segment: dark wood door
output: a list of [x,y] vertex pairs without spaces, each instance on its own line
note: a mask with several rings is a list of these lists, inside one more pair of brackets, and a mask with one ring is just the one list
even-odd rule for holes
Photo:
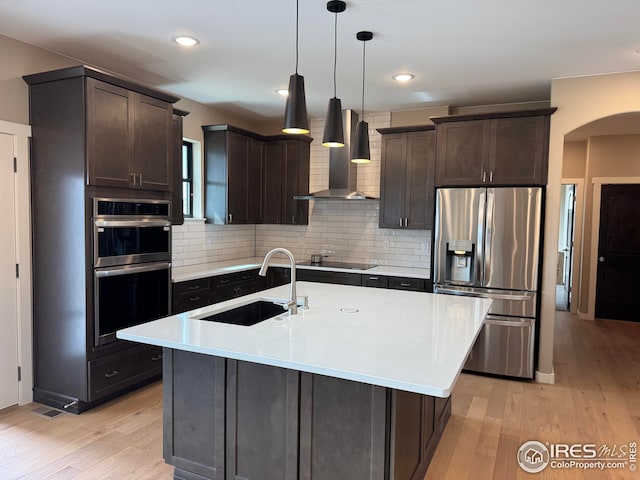
[[[284,170],[283,174],[282,193],[282,223],[295,225],[308,223],[303,208],[309,202],[296,200],[292,197],[296,195],[308,193],[308,187],[305,187],[304,191],[301,191],[300,184],[304,175],[308,178],[308,153],[306,156],[306,167],[305,164],[305,149],[308,152],[308,144],[295,140],[287,140],[283,142],[283,166]],[[308,180],[306,184],[308,186]]]
[[406,228],[417,229],[429,229],[433,227],[434,205],[434,182],[435,160],[435,130],[419,132],[411,132],[407,134],[406,159],[406,187],[404,214]]
[[283,142],[275,140],[267,142],[265,146],[265,157],[263,165],[262,188],[262,223],[269,224],[277,224],[282,223],[282,197],[283,165]]
[[247,223],[260,223],[263,215],[262,206],[262,192],[263,184],[262,180],[264,157],[264,142],[257,139],[251,138],[249,144],[249,154],[247,166],[247,181],[245,188],[247,199]]
[[182,155],[183,117],[177,114],[172,114],[171,141],[171,157],[172,179],[172,195],[171,216],[173,225],[180,225],[184,223],[183,204],[183,174]]
[[227,160],[228,164],[227,197],[227,223],[240,224],[248,223],[249,219],[247,190],[248,180],[248,171],[251,143],[251,138],[232,132],[227,132]]
[[640,321],[640,252],[640,185],[603,185],[601,192],[600,222],[595,316],[599,318]]
[[405,133],[382,134],[381,171],[379,227],[384,228],[402,228],[404,224],[404,216],[406,185],[408,176],[406,172],[406,152],[407,146]]
[[134,116],[133,93],[125,89],[90,78],[86,78],[87,96],[87,145],[88,155],[87,160],[88,184],[105,186],[128,187],[133,184],[133,180],[131,168],[133,161]]
[[150,190],[170,191],[172,187],[171,146],[172,109],[169,103],[150,97],[135,93],[135,100],[134,173],[139,176],[136,185],[142,188]]
[[482,184],[486,181],[490,142],[490,119],[444,123],[437,125],[436,186],[454,186],[458,185],[467,186]]
[[545,185],[547,173],[547,157],[548,145],[546,140],[549,120],[549,116],[533,116],[529,117],[501,118],[491,120],[491,140],[488,171],[488,183],[499,185]]

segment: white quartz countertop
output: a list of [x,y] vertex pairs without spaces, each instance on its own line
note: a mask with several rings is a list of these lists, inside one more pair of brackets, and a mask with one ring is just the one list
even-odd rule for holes
[[[208,263],[195,265],[175,267],[172,268],[172,282],[181,282],[239,271],[255,269],[260,267],[264,257],[250,257],[248,258]],[[428,279],[430,273],[429,269],[394,266],[378,266],[368,269],[363,270],[355,269],[346,269],[330,267],[324,267],[320,265],[297,265],[296,269],[310,269],[317,270],[372,274]],[[289,267],[288,261],[281,257],[275,257],[270,260],[269,265],[272,266]]]
[[118,338],[149,344],[319,374],[418,393],[442,397],[449,396],[478,334],[491,303],[489,299],[307,282],[297,282],[297,295],[309,297],[309,309],[300,308],[297,315],[283,314],[249,327],[202,320],[200,318],[263,298],[289,298],[289,284],[117,331]]

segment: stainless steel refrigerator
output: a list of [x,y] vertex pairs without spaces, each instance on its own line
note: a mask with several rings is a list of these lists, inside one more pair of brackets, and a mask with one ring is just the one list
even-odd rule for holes
[[539,271],[542,198],[542,190],[538,187],[496,187],[492,188],[445,188],[437,190],[433,273],[434,293],[488,297],[494,300],[483,328],[464,366],[466,370],[517,377],[534,378],[534,345],[538,303],[537,294]]

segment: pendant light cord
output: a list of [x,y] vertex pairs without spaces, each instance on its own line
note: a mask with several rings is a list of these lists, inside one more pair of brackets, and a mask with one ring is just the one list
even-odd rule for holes
[[337,96],[337,84],[336,80],[337,60],[337,21],[338,15],[336,11],[335,15],[334,28],[334,61],[333,78],[334,94],[334,98],[338,97]]
[[298,48],[299,38],[299,0],[296,0],[296,52],[295,57],[296,55],[295,66],[295,73],[298,74],[298,53],[299,46]]
[[361,114],[364,118],[364,107],[365,85],[365,59],[366,41],[363,41],[363,65],[362,70],[363,74],[362,81],[362,99]]

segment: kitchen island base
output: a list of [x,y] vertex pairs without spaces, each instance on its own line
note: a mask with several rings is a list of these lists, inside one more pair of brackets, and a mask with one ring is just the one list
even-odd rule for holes
[[163,447],[165,460],[174,467],[175,480],[230,479],[257,480],[309,480],[362,479],[417,480],[423,478],[451,413],[451,398],[441,398],[289,369],[174,349],[164,348],[163,365]]

